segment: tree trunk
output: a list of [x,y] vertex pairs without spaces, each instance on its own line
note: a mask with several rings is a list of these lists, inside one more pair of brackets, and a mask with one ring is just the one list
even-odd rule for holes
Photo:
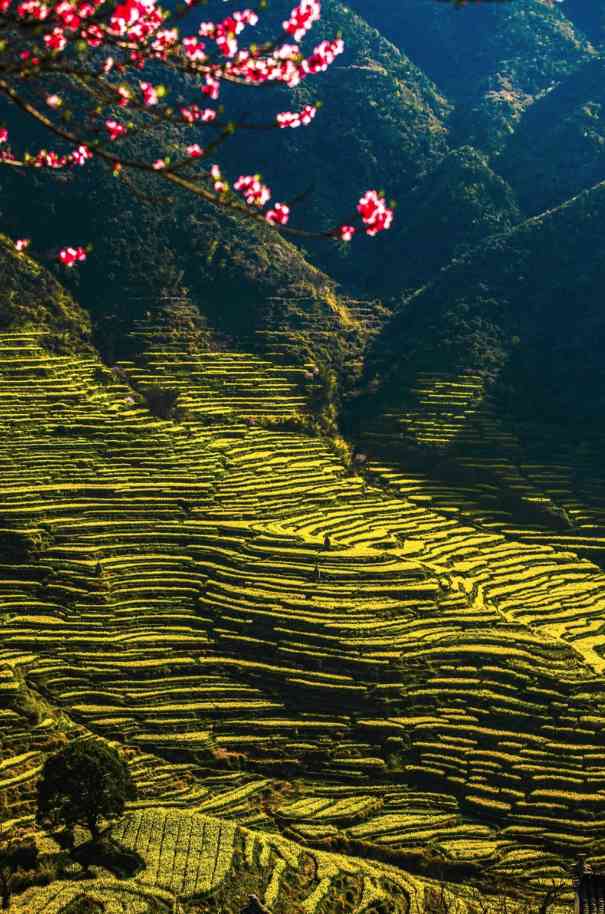
[[87,822],[89,830],[90,830],[93,842],[97,842],[100,836],[100,832],[98,824],[98,820],[96,816],[89,816]]

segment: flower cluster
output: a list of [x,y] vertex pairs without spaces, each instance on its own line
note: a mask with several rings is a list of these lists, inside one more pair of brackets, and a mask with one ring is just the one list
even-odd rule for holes
[[310,29],[314,23],[320,19],[321,13],[321,8],[319,0],[303,0],[291,11],[289,19],[283,23],[283,28],[288,34],[292,35],[295,41],[300,41]]
[[219,23],[206,22],[202,23],[199,29],[199,34],[215,41],[220,52],[226,57],[233,58],[239,50],[237,37],[247,25],[254,26],[258,21],[258,15],[249,8],[242,11],[236,11]]
[[[41,149],[33,155],[29,153],[25,153],[22,161],[18,160],[9,148],[0,151],[0,163],[3,162],[15,165],[24,165],[36,168],[62,169],[72,165],[82,166],[93,156],[92,151],[83,143],[70,153],[60,154],[51,150]],[[0,145],[8,142],[8,132],[6,128],[0,128]]]
[[67,267],[71,268],[76,262],[80,262],[86,260],[86,250],[81,246],[76,247],[70,247],[64,248],[58,253],[58,261]]
[[[249,8],[237,10],[215,22],[202,21],[195,34],[182,35],[178,27],[179,14],[162,8],[159,0],[0,0],[0,22],[10,37],[3,51],[14,59],[15,80],[0,87],[0,93],[71,145],[71,152],[46,150],[18,155],[8,143],[8,129],[0,126],[0,165],[56,169],[85,165],[94,155],[105,161],[117,178],[128,170],[138,169],[157,174],[158,178],[183,184],[181,169],[185,169],[188,185],[198,195],[265,220],[271,225],[290,228],[291,205],[285,202],[270,203],[271,192],[258,175],[241,174],[231,186],[218,165],[194,170],[192,160],[201,160],[242,125],[223,120],[223,107],[205,107],[186,97],[170,103],[165,86],[153,83],[141,73],[149,63],[165,65],[192,78],[182,85],[183,94],[195,90],[210,102],[218,102],[225,81],[255,86],[271,82],[293,88],[309,77],[324,72],[345,49],[340,37],[320,41],[306,57],[300,44],[321,17],[321,0],[299,0],[282,23],[285,37],[243,47],[241,33],[258,24],[259,14]],[[182,144],[187,158],[175,164],[173,155],[159,148],[145,160],[120,156],[120,139],[159,125],[180,125],[197,133]],[[380,194],[370,189],[359,201],[356,213],[345,224],[319,234],[350,241],[357,230],[352,223],[358,216],[368,236],[390,228],[394,214]],[[51,88],[55,74],[68,73],[87,46],[99,50],[86,74],[86,90],[93,99],[88,110],[81,109],[81,98],[74,107],[67,91],[60,96]],[[298,111],[281,111],[270,125],[280,129],[307,126],[317,117],[318,105],[306,104]],[[84,247],[64,247],[57,257],[67,268],[87,259]],[[24,81],[41,84],[40,104],[19,94]],[[19,239],[14,243],[19,253],[26,249],[29,239]],[[128,118],[117,120],[116,109],[128,109]],[[189,8],[206,0],[184,0]],[[154,149],[155,143],[136,147]],[[206,131],[214,132],[207,142]]]
[[383,196],[373,190],[369,190],[360,200],[357,209],[366,228],[366,235],[373,236],[379,232],[390,228],[393,218],[393,210],[387,207]]
[[216,119],[217,115],[216,111],[208,108],[202,110],[197,104],[192,104],[188,106],[183,106],[180,110],[181,118],[187,123],[192,124],[198,121],[205,123],[210,123]]
[[295,128],[301,126],[305,126],[309,125],[317,114],[317,108],[313,105],[307,105],[299,112],[286,112],[278,113],[276,117],[277,122],[280,128]]
[[265,213],[265,217],[268,222],[275,225],[285,225],[289,222],[290,209],[285,203],[275,203],[274,207]]
[[116,121],[112,119],[108,119],[105,123],[106,129],[109,135],[110,140],[113,141],[126,134],[128,129],[123,125]]
[[240,176],[234,184],[234,189],[241,193],[244,197],[248,205],[262,207],[267,203],[271,196],[269,188],[260,182],[260,175],[253,176]]

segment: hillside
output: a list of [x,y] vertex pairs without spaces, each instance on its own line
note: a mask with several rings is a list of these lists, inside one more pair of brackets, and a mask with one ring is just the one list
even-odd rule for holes
[[602,85],[605,63],[600,56],[586,63],[529,107],[522,118],[516,131],[498,158],[496,168],[511,183],[525,212],[535,214],[556,206],[583,190],[605,179],[605,143],[601,113],[603,105]]
[[504,3],[469,4],[465,7],[414,0],[406,0],[394,5],[385,0],[354,0],[351,5],[435,81],[440,90],[454,103],[450,124],[457,143],[471,143],[486,152],[497,152],[501,145],[514,130],[521,114],[535,98],[558,82],[594,53],[589,41],[567,16],[565,8],[535,0],[516,0]]
[[[95,166],[70,173],[1,174],[0,277],[0,840],[18,829],[34,836],[44,859],[36,877],[14,894],[9,911],[18,914],[527,914],[563,914],[572,904],[571,868],[582,852],[597,869],[605,867],[605,623],[604,326],[602,264],[605,245],[601,35],[605,2],[552,4],[529,0],[452,8],[439,2],[326,1],[323,34],[343,33],[349,49],[332,71],[287,99],[288,108],[319,97],[324,103],[313,128],[258,136],[253,161],[279,196],[317,184],[299,211],[306,224],[330,225],[366,186],[383,186],[398,202],[395,226],[382,238],[347,245],[286,241],[271,230],[177,194],[165,201],[148,178],[128,183]],[[96,859],[89,874],[34,823],[36,785],[46,758],[74,739],[103,739],[123,753],[139,792],[110,832],[140,863],[125,875]],[[59,244],[91,240],[89,261],[70,271],[53,263]],[[233,174],[248,151],[249,135],[236,136],[220,162]],[[256,113],[265,118],[286,105],[283,94],[268,91]],[[32,235],[31,256],[16,254],[11,238]],[[175,147],[205,137],[184,129],[169,136]],[[544,906],[552,882],[562,884],[558,904]]]
[[[538,880],[563,874],[570,845],[599,849],[601,707],[596,675],[601,673],[598,599],[584,629],[568,644],[565,620],[588,593],[601,594],[605,581],[594,565],[548,547],[511,549],[511,544],[432,508],[421,480],[410,480],[401,495],[351,474],[320,439],[285,428],[306,410],[304,371],[276,367],[244,352],[185,351],[143,324],[149,347],[145,366],[121,362],[118,375],[103,368],[93,355],[50,355],[35,332],[7,332],[0,342],[5,459],[2,490],[6,535],[32,543],[27,553],[3,566],[3,659],[8,683],[3,748],[4,791],[14,816],[27,823],[36,773],[58,730],[68,735],[87,730],[127,745],[142,794],[154,805],[167,802],[237,818],[256,831],[286,834],[300,844],[368,858],[463,887],[476,880]],[[128,382],[143,390],[154,383],[179,392],[180,421],[156,419],[145,408]],[[24,713],[24,687],[43,701],[44,713]],[[543,616],[558,591],[563,602]],[[270,789],[269,802],[258,804],[258,793]]]

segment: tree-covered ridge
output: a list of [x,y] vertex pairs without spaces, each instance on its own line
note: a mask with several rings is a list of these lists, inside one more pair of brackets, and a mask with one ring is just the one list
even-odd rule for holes
[[489,152],[495,151],[512,131],[522,111],[541,92],[553,85],[594,52],[586,37],[574,27],[561,6],[528,0],[500,3],[470,4],[463,8],[417,0],[404,0],[394,5],[385,1],[354,0],[353,6],[427,73],[456,106],[452,124],[458,142],[470,142]]
[[3,235],[0,238],[0,325],[4,330],[33,329],[45,332],[51,345],[69,349],[86,348],[91,334],[90,315],[77,304],[56,279],[41,265],[28,257],[18,254],[11,239]]
[[526,110],[516,130],[496,160],[495,167],[513,186],[524,211],[532,215],[556,206],[583,190],[605,179],[605,127],[603,119],[603,76],[605,72],[605,62],[601,55],[585,62],[570,75],[540,97]]

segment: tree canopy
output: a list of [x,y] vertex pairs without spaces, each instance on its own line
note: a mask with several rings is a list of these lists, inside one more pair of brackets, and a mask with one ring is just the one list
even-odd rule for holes
[[123,812],[126,800],[135,796],[135,789],[126,764],[116,750],[96,740],[78,740],[57,754],[48,758],[44,766],[37,793],[37,823],[44,827],[58,828],[65,827],[71,832],[75,825],[83,825],[90,830],[93,840],[97,840],[100,834],[99,825],[101,819],[117,817]]

